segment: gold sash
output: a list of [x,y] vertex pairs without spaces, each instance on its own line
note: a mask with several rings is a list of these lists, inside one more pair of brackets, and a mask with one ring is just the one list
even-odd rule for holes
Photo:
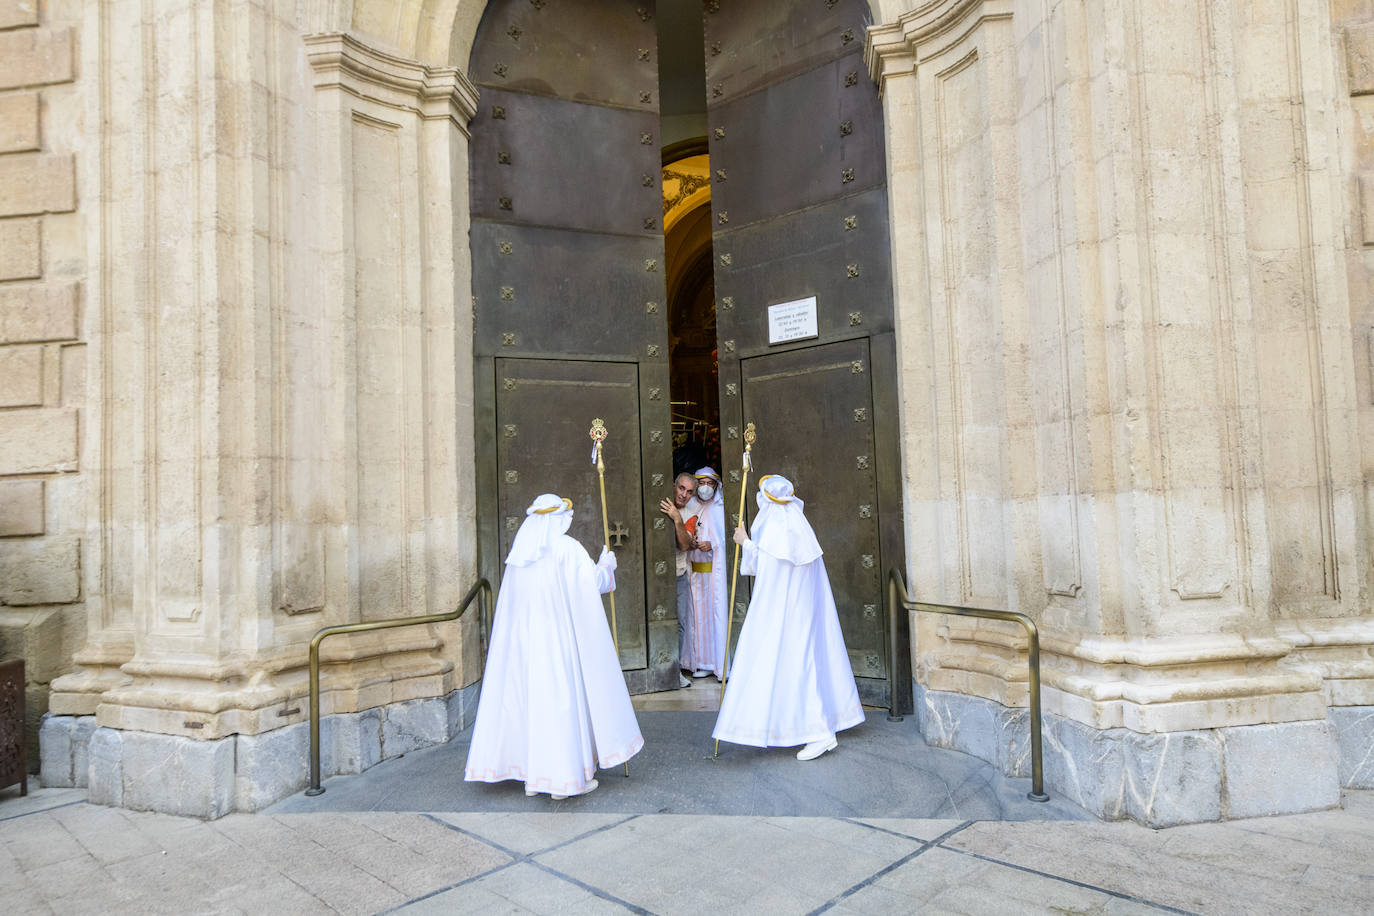
[[712,562],[708,561],[703,562],[697,561],[691,561],[691,571],[695,573],[710,573],[713,568]]

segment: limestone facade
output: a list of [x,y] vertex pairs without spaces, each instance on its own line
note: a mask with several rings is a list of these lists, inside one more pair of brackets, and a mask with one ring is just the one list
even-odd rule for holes
[[[1043,633],[1048,785],[1103,815],[1163,824],[1333,805],[1339,785],[1374,785],[1374,611],[1370,605],[1374,455],[1374,1],[1156,0],[876,0],[866,42],[885,108],[910,589],[923,600],[1010,608],[1031,615]],[[450,610],[475,575],[474,415],[467,147],[476,93],[464,72],[482,0],[0,1],[0,641],[30,659],[31,708],[47,708],[44,779],[89,785],[101,801],[211,816],[260,806],[301,786],[306,644],[322,625]],[[395,630],[327,643],[322,707],[335,723],[325,771],[346,772],[463,727],[481,670],[476,619]],[[1025,647],[1009,627],[913,619],[918,705],[927,737],[1024,773]],[[167,793],[145,784],[148,759],[172,760]]]

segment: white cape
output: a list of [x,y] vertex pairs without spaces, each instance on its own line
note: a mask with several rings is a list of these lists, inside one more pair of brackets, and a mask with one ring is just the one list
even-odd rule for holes
[[798,565],[776,557],[749,543],[744,546],[740,572],[756,576],[755,588],[740,635],[713,737],[733,743],[760,747],[800,745],[827,739],[837,732],[865,721],[822,557]]
[[541,556],[526,566],[507,565],[493,620],[491,642],[465,773],[467,781],[522,780],[528,790],[571,796],[584,791],[598,768],[622,764],[642,748],[643,742],[616,654],[599,593],[598,570],[580,544],[567,535],[555,535]]

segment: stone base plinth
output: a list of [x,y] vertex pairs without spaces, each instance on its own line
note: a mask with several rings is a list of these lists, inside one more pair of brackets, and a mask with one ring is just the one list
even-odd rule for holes
[[1343,787],[1369,789],[1374,787],[1374,706],[1347,706],[1343,707],[1331,707],[1328,714],[1336,733],[1340,756],[1340,780]]
[[[1048,792],[1064,797],[1106,820],[1128,818],[1150,827],[1309,811],[1338,805],[1341,786],[1371,780],[1371,766],[1358,764],[1374,745],[1374,709],[1363,708],[1364,716],[1352,709],[1332,710],[1332,719],[1161,733],[1140,733],[1121,728],[1101,730],[1056,715],[1044,714],[1042,724],[1044,782]],[[968,753],[990,762],[1007,776],[1030,776],[1029,713],[982,698],[929,690],[915,683],[917,716],[927,743]]]
[[[147,732],[96,727],[95,716],[45,716],[40,736],[43,786],[87,786],[92,803],[215,819],[232,811],[257,811],[308,786],[309,772],[309,723],[305,722],[256,735],[238,735],[207,741]],[[380,762],[423,747],[442,744],[470,726],[475,717],[480,684],[474,684],[438,698],[411,700],[354,713],[325,716],[321,721],[321,777],[359,773]]]

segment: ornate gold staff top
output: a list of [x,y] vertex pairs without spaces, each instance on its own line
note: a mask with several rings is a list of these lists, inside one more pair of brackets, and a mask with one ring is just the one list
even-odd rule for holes
[[[609,531],[604,479],[605,467],[602,451],[602,447],[608,433],[604,420],[596,417],[592,422],[589,434],[594,444],[593,451],[593,459],[599,478],[603,520],[603,544],[606,550],[610,550],[609,539]],[[618,631],[615,607],[614,590],[609,591],[611,619],[611,630],[618,660],[619,662]]]
[[[720,679],[722,705],[724,700],[726,674],[729,670],[730,637],[734,611],[738,574],[742,545],[736,544],[731,583],[729,604],[727,610],[727,628],[723,668]],[[751,450],[756,438],[755,423],[748,422],[744,434],[744,450],[742,458],[742,476],[739,507],[739,511],[736,517],[737,526],[742,526],[745,519],[745,499],[748,489],[747,485],[749,472],[751,468]],[[715,743],[715,756],[718,756],[719,742],[718,738]]]
[[[594,418],[588,434],[594,443],[592,457],[598,472],[603,521],[603,544],[605,549],[609,551],[609,531],[604,478],[605,466],[602,454],[602,447],[608,433],[604,420],[600,418]],[[619,666],[618,630],[615,607],[614,588],[608,593],[610,601],[611,629],[618,667]],[[628,760],[624,764],[625,776],[629,776]]]

